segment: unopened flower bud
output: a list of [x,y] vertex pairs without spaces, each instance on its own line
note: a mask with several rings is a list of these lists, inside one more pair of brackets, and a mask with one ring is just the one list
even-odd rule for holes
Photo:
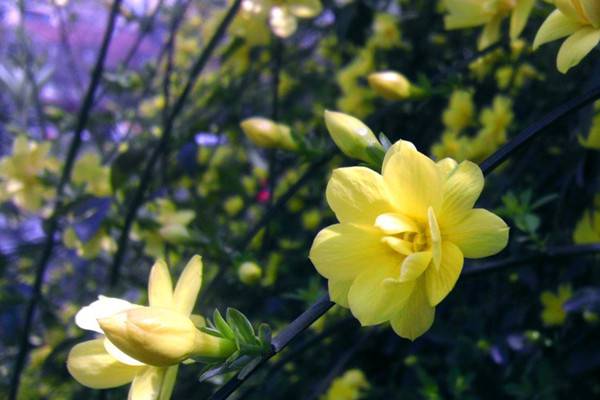
[[99,324],[109,340],[122,351],[135,359],[150,365],[159,366],[173,365],[193,356],[199,356],[218,359],[227,357],[235,351],[234,343],[226,339],[222,339],[199,331],[188,317],[173,310],[155,307],[140,307],[122,312],[107,318],[98,319]]
[[340,150],[347,156],[369,162],[374,161],[372,156],[368,150],[370,147],[373,151],[384,153],[384,149],[368,126],[358,119],[349,115],[342,113],[325,110],[325,119],[326,125],[332,139]]
[[253,117],[243,120],[240,125],[245,135],[255,144],[260,147],[267,148],[279,148],[289,150],[293,150],[297,148],[297,145],[292,137],[290,127],[283,124],[279,124],[269,119],[261,117]]
[[238,275],[241,282],[247,285],[252,285],[257,283],[261,279],[262,275],[262,271],[260,267],[256,263],[247,261],[242,263],[239,267],[238,271]]
[[379,95],[388,100],[402,100],[410,97],[412,86],[409,80],[403,75],[397,72],[391,71],[384,71],[370,74],[368,77],[368,82],[371,88]]

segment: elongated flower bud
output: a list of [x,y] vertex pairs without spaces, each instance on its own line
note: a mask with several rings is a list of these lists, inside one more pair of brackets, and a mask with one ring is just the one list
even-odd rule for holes
[[370,86],[377,94],[386,99],[391,100],[402,100],[411,96],[412,92],[412,86],[409,80],[403,75],[397,72],[391,71],[385,71],[381,72],[373,73],[368,76],[368,82]]
[[261,117],[253,117],[243,120],[240,125],[245,135],[255,144],[260,147],[267,148],[278,148],[290,150],[296,149],[297,145],[291,135],[291,130],[287,125],[279,124],[269,119]]
[[236,350],[233,342],[204,333],[198,330],[190,319],[184,315],[170,309],[154,307],[142,307],[129,310],[98,321],[102,329],[110,341],[125,353],[138,360],[147,364],[157,366],[166,366],[176,364],[190,357],[197,356],[217,359],[226,358]]
[[359,159],[368,162],[374,161],[372,155],[368,149],[371,147],[372,151],[384,153],[384,149],[368,126],[358,119],[349,115],[343,113],[325,110],[325,119],[326,125],[332,139],[340,150],[349,157]]

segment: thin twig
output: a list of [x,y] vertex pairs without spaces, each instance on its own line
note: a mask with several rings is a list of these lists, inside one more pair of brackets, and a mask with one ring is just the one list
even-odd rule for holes
[[120,268],[122,264],[128,243],[130,230],[135,219],[139,208],[143,203],[146,190],[149,186],[153,171],[166,143],[170,137],[174,124],[176,118],[183,109],[188,96],[195,84],[198,77],[208,62],[212,54],[220,40],[239,9],[242,0],[235,0],[225,16],[222,20],[219,26],[190,70],[189,77],[183,90],[177,99],[168,117],[165,122],[162,135],[159,141],[155,147],[145,167],[138,186],[126,215],[124,225],[118,241],[118,248],[113,261],[110,276],[110,285],[114,287],[118,280],[120,272]]
[[48,224],[48,229],[42,254],[38,265],[30,299],[26,310],[24,327],[19,345],[19,351],[15,363],[10,388],[9,399],[16,399],[19,387],[21,375],[24,368],[30,344],[29,337],[36,309],[42,295],[41,291],[45,273],[53,251],[55,242],[55,235],[58,230],[59,217],[62,210],[64,189],[69,181],[76,156],[82,141],[82,133],[88,121],[93,104],[94,96],[102,75],[104,64],[115,26],[115,22],[122,0],[114,0],[98,56],[95,65],[90,83],[80,110],[74,134],[67,155],[60,180],[57,189],[55,203]]

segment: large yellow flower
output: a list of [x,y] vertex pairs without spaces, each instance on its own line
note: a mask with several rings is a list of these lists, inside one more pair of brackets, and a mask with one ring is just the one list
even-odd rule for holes
[[572,67],[577,65],[600,41],[600,2],[596,0],[555,0],[556,10],[550,14],[539,29],[535,38],[533,46],[535,50],[541,45],[565,37],[569,36],[563,43],[558,53],[557,60],[557,67],[560,72],[565,73]]
[[463,266],[463,257],[478,258],[495,254],[507,246],[508,228],[503,220],[486,209],[472,209],[484,186],[484,178],[479,166],[469,161],[458,162],[447,158],[436,163],[418,151],[411,142],[399,141],[388,150],[383,163],[381,175],[366,167],[352,167],[335,169],[327,187],[326,198],[340,222],[320,231],[315,239],[310,252],[310,258],[319,273],[328,279],[330,299],[349,309],[362,325],[373,325],[390,321],[395,332],[402,337],[414,339],[429,329],[434,319],[435,306],[441,302],[455,285]]
[[461,29],[479,26],[483,26],[483,30],[479,38],[478,47],[480,51],[498,41],[501,33],[501,24],[503,19],[510,16],[510,37],[514,40],[521,34],[527,22],[530,13],[535,3],[535,0],[445,0],[445,4],[449,13],[445,18],[445,23],[446,29]]
[[194,322],[202,318],[191,314],[201,286],[202,278],[202,262],[200,257],[196,256],[190,260],[173,290],[168,266],[162,261],[157,261],[151,270],[148,287],[149,307],[132,304],[124,300],[100,296],[98,300],[81,309],[76,316],[76,324],[83,329],[90,330],[107,336],[81,343],[73,347],[68,356],[67,367],[71,375],[82,385],[97,389],[112,388],[132,382],[129,394],[129,400],[169,399],[175,382],[179,362],[194,356],[218,359],[227,357],[235,351],[235,344],[228,340],[209,335],[196,329]]

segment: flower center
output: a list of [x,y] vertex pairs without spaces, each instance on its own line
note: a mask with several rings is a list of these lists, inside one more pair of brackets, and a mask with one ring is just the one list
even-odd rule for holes
[[384,214],[377,218],[375,226],[382,230],[384,234],[382,241],[395,251],[405,256],[413,253],[425,251],[432,248],[432,240],[431,229],[428,224],[418,222],[399,214]]

